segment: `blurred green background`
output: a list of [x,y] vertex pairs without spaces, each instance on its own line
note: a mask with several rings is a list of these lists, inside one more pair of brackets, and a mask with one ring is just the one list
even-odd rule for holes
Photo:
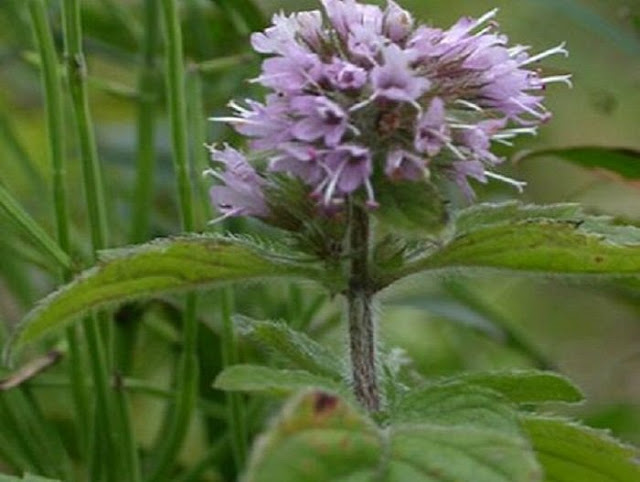
[[[571,413],[596,426],[609,427],[623,439],[640,444],[640,288],[595,280],[582,283],[511,276],[469,277],[463,273],[443,279],[413,278],[382,295],[379,310],[385,346],[403,348],[420,373],[431,377],[463,370],[539,366],[557,369],[571,377],[587,394],[588,402]],[[503,154],[509,158],[522,149],[571,146],[613,146],[640,149],[640,2],[627,0],[515,0],[509,1],[401,0],[421,21],[446,28],[462,15],[478,16],[496,6],[500,8],[498,21],[513,43],[531,44],[535,53],[566,41],[571,57],[545,60],[545,72],[572,73],[574,89],[556,85],[549,87],[546,104],[555,115],[536,138],[524,138]],[[125,245],[130,238],[136,151],[137,84],[140,67],[141,2],[132,0],[83,0],[84,46],[88,58],[91,106],[109,203],[111,246]],[[199,196],[198,225],[203,231],[212,215],[206,200],[207,181],[198,174],[208,163],[202,142],[239,141],[227,127],[206,122],[205,117],[225,113],[227,100],[261,94],[244,80],[257,75],[260,59],[250,52],[248,32],[264,27],[272,12],[318,8],[314,0],[257,0],[261,17],[246,9],[249,2],[214,0],[182,0],[181,5],[188,71],[193,178]],[[22,0],[0,0],[0,182],[15,195],[34,218],[53,233],[53,215],[41,89],[28,15]],[[640,182],[624,182],[607,173],[584,170],[552,156],[505,164],[503,171],[530,184],[520,199],[538,203],[573,201],[582,203],[591,211],[610,215],[640,225]],[[57,284],[44,259],[27,244],[0,213],[0,325],[7,329]],[[150,237],[176,234],[179,229],[162,81],[158,83],[156,158],[157,162]],[[169,384],[171,325],[161,316],[146,324],[152,327],[138,341],[135,374],[165,385]],[[260,317],[287,318],[287,290],[284,284],[260,288],[238,288],[238,310]],[[69,183],[75,248],[87,253],[88,233],[76,150],[70,138]],[[309,320],[310,332],[331,341],[338,351],[345,348],[336,305],[328,302]],[[151,422],[163,403],[152,406],[146,398],[136,401],[134,417],[140,439],[150,438],[157,427]],[[480,200],[504,200],[515,196],[508,186],[490,185],[479,189]],[[202,450],[202,427],[196,425],[186,457],[196,457]],[[55,37],[62,52],[58,4],[53,0],[50,8]],[[64,420],[67,399],[52,397],[48,409]],[[211,325],[214,344],[217,325],[203,308],[202,317]],[[319,294],[305,286],[307,304]],[[162,71],[162,44],[158,43],[158,67]],[[249,346],[244,356],[255,356]]]

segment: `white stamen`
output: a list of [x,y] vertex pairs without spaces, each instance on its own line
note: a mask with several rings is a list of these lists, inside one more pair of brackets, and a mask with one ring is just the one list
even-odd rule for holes
[[242,212],[242,208],[237,208],[231,210],[225,214],[219,217],[207,222],[207,225],[214,225],[219,223],[230,217],[231,217]]
[[368,105],[372,102],[377,98],[378,94],[376,91],[374,94],[373,94],[368,98],[360,102],[355,104],[349,108],[348,112],[354,112]]
[[487,177],[502,181],[513,186],[517,189],[519,193],[523,193],[523,188],[528,184],[523,181],[518,181],[514,179],[489,171],[485,170],[484,173]]
[[473,130],[478,126],[467,124],[451,123],[448,125],[452,128],[466,130]]
[[566,58],[569,54],[568,51],[564,48],[567,42],[563,42],[557,46],[540,53],[525,60],[519,64],[520,67],[531,64],[549,56],[557,54],[563,54]]
[[461,99],[457,100],[453,102],[456,103],[480,112],[484,110],[483,109],[477,105],[471,102]]
[[228,102],[227,106],[233,109],[237,112],[244,115],[251,115],[252,113],[253,112],[240,105],[234,100],[232,100]]
[[521,53],[525,52],[530,49],[530,46],[521,45],[517,45],[507,50],[511,58],[515,57]]
[[492,139],[508,139],[518,136],[516,135],[524,134],[537,135],[537,127],[525,127],[519,128],[506,129],[497,133],[492,136]]
[[492,137],[492,141],[494,141],[500,144],[511,147],[514,145],[513,143],[504,139],[500,138]]
[[208,120],[215,122],[226,122],[231,123],[248,124],[252,124],[257,125],[261,123],[255,121],[243,118],[237,117],[229,117],[223,116],[221,117],[209,117]]
[[346,159],[339,167],[335,173],[328,186],[326,192],[325,190],[325,195],[324,204],[328,206],[332,196],[334,192],[339,178],[344,168],[348,162]]
[[479,18],[477,19],[472,28],[474,28],[484,23],[490,19],[496,16],[497,13],[499,9],[498,8],[494,8],[494,9],[486,13]]
[[347,129],[349,129],[355,136],[359,136],[361,135],[361,131],[355,126],[351,124],[347,124]]
[[477,32],[472,36],[475,37],[479,37],[492,30],[493,28],[492,26],[488,26]]
[[422,116],[423,112],[422,106],[416,101],[415,100],[411,100],[410,103],[416,110],[417,112],[417,116],[418,118]]
[[371,204],[372,205],[376,205],[378,204],[375,199],[374,192],[369,179],[368,178],[365,182],[365,189],[368,197],[367,202]]
[[572,88],[574,86],[573,85],[570,79],[571,79],[572,75],[570,74],[565,74],[567,75],[563,75],[551,76],[539,79],[540,84],[547,84],[557,82],[565,83],[568,87]]
[[223,177],[220,173],[213,169],[208,169],[204,171],[203,172],[203,176],[210,176],[223,182],[224,182],[224,178]]
[[543,106],[539,104],[539,106],[544,112],[539,112],[517,100],[511,97],[509,100],[524,110],[524,111],[541,120],[545,119],[548,115],[546,110]]
[[467,159],[461,152],[460,150],[455,147],[452,143],[448,142],[447,141],[446,146],[461,160],[466,161]]

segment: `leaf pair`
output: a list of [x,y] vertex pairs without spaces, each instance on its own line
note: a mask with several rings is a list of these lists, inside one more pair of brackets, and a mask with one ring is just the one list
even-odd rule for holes
[[317,481],[445,481],[454,480],[482,482],[557,480],[562,481],[626,482],[640,478],[640,466],[633,461],[636,451],[615,441],[604,432],[588,428],[566,420],[518,412],[514,405],[547,402],[575,402],[581,400],[580,392],[563,377],[552,373],[531,371],[473,374],[442,381],[410,392],[394,407],[388,423],[381,427],[353,405],[347,392],[332,380],[304,371],[281,370],[245,365],[227,368],[217,379],[216,386],[224,389],[271,392],[295,392],[308,387],[290,400],[255,445],[244,480],[255,482],[277,480],[282,482],[302,480]]
[[267,347],[294,369],[279,369],[253,365],[238,365],[227,368],[216,379],[215,388],[278,395],[294,394],[254,447],[244,480],[253,482],[310,480],[389,481],[447,481],[452,480],[488,482],[548,480],[598,482],[628,482],[640,476],[640,467],[633,462],[634,450],[618,443],[603,432],[584,427],[567,420],[537,415],[517,408],[549,402],[576,403],[584,399],[579,390],[562,375],[534,370],[472,373],[438,381],[397,395],[389,400],[388,412],[382,425],[358,409],[342,370],[328,350],[304,334],[295,332],[285,324],[241,318],[236,321],[241,333],[256,343]]
[[[610,219],[585,215],[576,205],[528,206],[512,202],[501,204],[485,204],[472,207],[461,212],[439,240],[426,242],[415,249],[405,252],[391,265],[379,267],[374,273],[377,289],[381,289],[406,276],[426,271],[466,268],[517,271],[546,275],[594,275],[635,276],[640,270],[640,228],[611,225]],[[19,347],[63,326],[91,310],[133,299],[180,291],[201,289],[227,283],[275,278],[299,278],[319,283],[334,293],[342,291],[346,284],[339,271],[329,270],[323,265],[309,261],[308,255],[263,246],[251,240],[217,236],[190,235],[161,240],[127,249],[108,251],[97,266],[86,271],[69,284],[46,298],[26,316],[14,338],[12,346]]]

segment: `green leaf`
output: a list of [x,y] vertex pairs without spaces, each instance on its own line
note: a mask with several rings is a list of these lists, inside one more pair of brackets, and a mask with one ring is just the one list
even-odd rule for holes
[[493,430],[479,430],[462,426],[450,427],[426,424],[412,424],[391,428],[389,436],[390,455],[386,475],[382,480],[390,482],[414,481],[419,482],[471,481],[476,482],[531,482],[540,480],[540,469],[525,438],[506,434]]
[[294,368],[298,368],[336,380],[341,380],[344,370],[337,356],[325,347],[312,339],[304,333],[294,330],[284,322],[261,321],[242,316],[236,316],[233,321],[239,328],[240,334],[249,338],[256,342],[265,346],[279,354],[292,364]]
[[532,220],[567,221],[573,221],[584,215],[579,204],[573,203],[560,203],[545,205],[529,205],[516,201],[508,201],[501,203],[482,203],[471,206],[457,213],[455,219],[455,228],[457,233],[470,233],[492,226],[508,224],[516,222]]
[[288,394],[306,388],[317,388],[345,394],[349,393],[346,388],[333,380],[301,370],[291,370],[275,369],[258,365],[235,365],[225,369],[219,374],[214,383],[214,387],[226,391],[233,391],[266,392],[271,394],[280,395]]
[[526,151],[515,159],[519,162],[540,157],[552,156],[561,158],[581,167],[603,171],[613,174],[620,179],[628,181],[636,181],[640,180],[640,150],[628,148],[616,148],[592,146],[584,146],[580,147],[553,148],[530,151]]
[[410,391],[393,410],[392,419],[396,422],[421,422],[428,421],[439,426],[456,426],[461,425],[469,429],[481,429],[494,430],[517,435],[521,433],[515,411],[500,393],[480,386],[476,386],[456,381],[444,381]]
[[533,370],[515,370],[511,371],[501,371],[485,373],[472,373],[459,376],[453,380],[487,388],[499,393],[514,403],[568,402],[566,403],[574,403],[582,401],[584,397],[578,388],[565,377],[557,373]]
[[283,409],[280,415],[257,441],[253,449],[245,479],[248,482],[297,482],[301,481],[310,482],[372,480],[362,476],[371,474],[379,462],[382,446],[378,429],[371,421],[340,399],[332,395],[321,392],[307,392],[290,400]]
[[[523,206],[509,217],[504,215],[505,205],[486,205],[462,214],[463,224],[454,226],[453,233],[438,247],[394,272],[387,273],[387,278],[380,281],[383,286],[394,280],[420,271],[466,267],[471,268],[507,270],[546,274],[589,274],[634,275],[640,272],[640,229],[630,226],[613,226],[609,218],[589,216],[580,212],[568,217],[563,207],[557,209],[566,214],[541,217],[540,213],[532,207]],[[474,219],[473,211],[480,213],[478,221]],[[495,209],[498,214],[494,217],[488,214]],[[524,215],[528,211],[532,213],[531,218]]]
[[195,235],[160,240],[131,248],[108,251],[104,253],[98,265],[84,272],[70,283],[47,297],[24,318],[14,338],[13,345],[17,347],[37,339],[53,330],[58,329],[91,310],[137,298],[159,294],[204,288],[223,283],[278,277],[300,277],[315,280],[326,279],[326,272],[310,264],[304,264],[285,259],[277,253],[242,239]]
[[439,423],[435,420],[450,415],[446,404],[434,399],[433,420],[412,421],[379,428],[372,421],[340,399],[322,392],[306,392],[290,400],[268,430],[258,440],[253,450],[245,480],[249,482],[297,482],[302,480],[312,482],[336,481],[429,482],[462,481],[485,482],[532,482],[540,479],[540,470],[526,439],[516,433],[517,423],[507,431],[467,421]]
[[605,432],[582,426],[565,420],[529,415],[522,418],[523,426],[528,433],[538,458],[544,469],[547,481],[560,482],[628,482],[640,480],[640,466],[637,460],[639,454],[637,449],[624,445],[612,438]]
[[428,182],[407,182],[397,183],[386,181],[380,183],[376,190],[376,194],[380,207],[372,213],[379,218],[385,226],[407,233],[422,233],[435,231],[444,226],[448,218],[443,200],[434,185]]

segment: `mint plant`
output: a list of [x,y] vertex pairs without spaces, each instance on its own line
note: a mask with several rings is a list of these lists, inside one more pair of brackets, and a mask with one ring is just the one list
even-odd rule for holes
[[[198,290],[217,288],[220,293],[223,368],[212,384],[226,393],[228,437],[238,474],[248,481],[471,481],[475,482],[567,480],[632,482],[640,479],[637,451],[604,433],[548,413],[546,403],[575,404],[584,399],[579,389],[561,374],[534,370],[479,372],[429,380],[407,369],[405,362],[378,340],[375,297],[398,282],[418,273],[462,272],[474,277],[490,271],[525,272],[532,275],[585,277],[603,275],[632,279],[640,269],[640,229],[586,213],[576,204],[528,205],[515,201],[475,204],[474,183],[504,182],[521,191],[526,184],[496,172],[504,158],[495,153],[495,143],[510,146],[518,135],[533,135],[552,115],[542,101],[547,84],[571,84],[569,74],[545,75],[538,62],[554,54],[568,55],[563,43],[536,55],[526,45],[511,45],[496,23],[496,9],[477,18],[465,17],[446,30],[424,25],[392,0],[383,8],[350,0],[322,0],[322,10],[275,15],[270,27],[250,37],[255,52],[267,55],[260,74],[251,81],[265,89],[264,100],[231,101],[232,114],[211,119],[229,124],[250,142],[246,153],[227,144],[210,146],[210,200],[219,215],[210,224],[228,226],[232,218],[253,219],[267,235],[196,234],[187,150],[188,134],[181,32],[174,0],[162,0],[162,16],[167,45],[166,84],[183,235],[100,252],[96,264],[71,279],[64,196],[57,190],[58,243],[48,238],[0,187],[0,203],[64,270],[65,285],[42,300],[25,316],[5,348],[5,362],[10,363],[17,351],[66,327],[69,350],[76,361],[74,321],[81,320],[91,355],[90,373],[97,392],[93,427],[110,431],[96,442],[115,465],[102,467],[95,460],[92,473],[110,480],[171,480],[173,467],[195,409],[198,392]],[[142,468],[134,441],[123,382],[114,368],[109,309],[134,300],[186,292],[182,314],[181,354],[172,409],[164,420],[164,438]],[[306,280],[320,286],[329,298],[341,298],[348,349],[343,358],[292,324],[232,315],[232,294],[219,286],[239,282],[265,283],[272,279]],[[78,128],[91,222],[93,253],[107,246],[104,203],[86,95],[77,1],[64,2],[68,82]],[[252,411],[238,391],[288,398],[247,452],[247,412]],[[242,363],[236,346],[238,337],[277,356],[281,366]],[[43,69],[52,69],[52,52],[41,1],[32,1],[31,12],[42,47]],[[44,70],[51,115],[59,114],[59,88],[54,71]],[[90,421],[83,373],[76,373],[76,403]],[[62,176],[61,132],[50,130],[57,175]]]

